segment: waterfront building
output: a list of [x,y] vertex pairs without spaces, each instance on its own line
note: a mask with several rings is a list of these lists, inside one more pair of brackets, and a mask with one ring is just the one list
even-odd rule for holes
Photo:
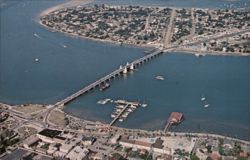
[[89,152],[89,150],[85,148],[78,146],[77,146],[73,148],[66,157],[67,158],[69,158],[71,160],[81,160],[85,158]]
[[55,142],[53,138],[59,135],[59,133],[60,135],[62,131],[49,129],[45,129],[41,131],[37,134],[38,138],[45,142],[49,143],[53,143]]

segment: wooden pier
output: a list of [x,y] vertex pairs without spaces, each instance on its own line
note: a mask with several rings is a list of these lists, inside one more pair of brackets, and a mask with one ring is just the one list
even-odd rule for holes
[[170,121],[167,121],[164,129],[164,132],[168,132],[172,124]]
[[131,104],[127,104],[117,116],[110,122],[109,126],[111,127],[120,117],[124,112],[130,105]]

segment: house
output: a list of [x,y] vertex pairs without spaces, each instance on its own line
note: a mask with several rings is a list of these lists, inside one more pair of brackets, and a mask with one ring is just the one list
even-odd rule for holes
[[71,160],[81,160],[86,157],[89,152],[89,150],[85,148],[78,146],[76,146],[76,147],[72,149],[66,157],[67,158],[69,158]]
[[96,138],[92,137],[82,137],[82,144],[86,146],[88,145],[92,145],[96,140]]
[[34,135],[28,138],[23,142],[23,146],[28,149],[32,149],[29,147],[31,146],[40,140],[36,135]]

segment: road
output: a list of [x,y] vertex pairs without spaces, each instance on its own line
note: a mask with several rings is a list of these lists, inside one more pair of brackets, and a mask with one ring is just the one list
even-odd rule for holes
[[170,35],[172,35],[171,32],[173,29],[173,22],[176,15],[176,9],[173,8],[172,12],[171,13],[170,20],[168,26],[166,28],[167,31],[166,32],[165,36],[163,36],[165,41],[164,40],[163,45],[166,49],[167,46],[168,48],[169,42],[170,41],[172,36]]
[[250,30],[250,28],[247,29],[235,32],[223,34],[224,35],[216,35],[216,34],[213,36],[209,37],[199,40],[188,42],[184,44],[180,45],[181,46],[188,46],[200,44],[206,42],[208,42],[212,40],[216,40],[225,38],[230,37],[241,34],[247,32],[249,32]]

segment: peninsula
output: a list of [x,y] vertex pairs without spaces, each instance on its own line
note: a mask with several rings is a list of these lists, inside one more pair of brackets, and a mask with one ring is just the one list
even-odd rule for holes
[[130,44],[140,46],[163,48],[161,49],[172,47],[177,51],[189,52],[205,54],[247,55],[250,55],[250,46],[249,42],[250,24],[249,18],[250,16],[250,12],[246,10],[235,10],[221,9],[217,10],[207,9],[183,8],[150,7],[136,6],[111,6],[103,4],[103,5],[78,6],[60,9],[49,13],[40,17],[40,24],[56,31],[59,31],[71,35],[95,40],[121,44]]

